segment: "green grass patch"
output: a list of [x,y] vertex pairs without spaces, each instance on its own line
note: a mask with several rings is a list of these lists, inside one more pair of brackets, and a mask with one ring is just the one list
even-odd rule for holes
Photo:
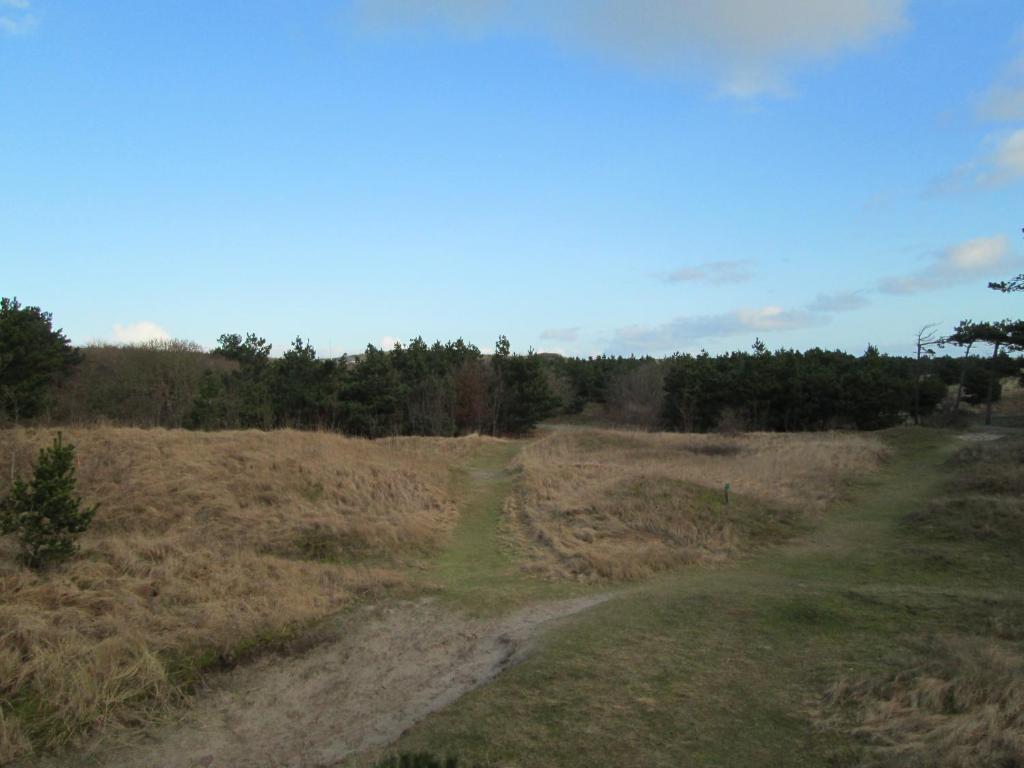
[[991,541],[975,529],[943,541],[906,523],[947,496],[948,460],[955,447],[948,432],[902,429],[886,434],[895,454],[880,473],[851,482],[849,500],[829,511],[817,527],[792,544],[763,548],[731,565],[670,571],[580,616],[548,635],[534,657],[414,727],[398,744],[398,749],[460,755],[467,760],[502,766],[557,765],[567,768],[600,765],[689,766],[854,766],[866,759],[865,744],[848,729],[824,726],[819,716],[824,694],[838,679],[885,679],[894,665],[920,651],[922,637],[947,634],[1020,638],[1024,606],[1021,572],[1002,557],[983,556]]
[[515,476],[509,465],[521,446],[517,443],[509,442],[492,446],[470,464],[452,473],[456,496],[462,499],[459,520],[444,550],[428,561],[428,565],[417,578],[418,582],[459,608],[475,615],[494,615],[537,600],[565,598],[594,592],[595,588],[584,585],[547,580],[524,573],[514,540],[504,525],[504,502],[511,491]]

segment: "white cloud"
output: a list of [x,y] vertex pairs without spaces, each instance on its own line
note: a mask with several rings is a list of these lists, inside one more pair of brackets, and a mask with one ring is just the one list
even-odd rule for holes
[[156,340],[167,340],[171,338],[169,333],[158,325],[150,321],[142,321],[125,325],[115,324],[112,329],[115,342],[126,344],[139,343]]
[[565,47],[609,56],[635,66],[673,72],[710,71],[727,94],[742,96],[785,92],[785,73],[799,63],[863,45],[880,36],[902,27],[908,0],[845,0],[838,2],[810,0],[692,0],[671,2],[667,0],[564,0],[557,2],[538,0],[354,0],[357,17],[370,28],[442,27],[461,35],[522,34],[543,37]]
[[752,275],[751,270],[752,261],[746,260],[722,260],[703,263],[678,269],[664,276],[666,282],[704,282],[717,285],[724,284],[733,284],[750,281]]
[[716,315],[688,316],[676,318],[666,323],[654,326],[630,326],[616,330],[611,341],[612,350],[619,351],[655,353],[667,353],[694,346],[708,339],[772,332],[782,332],[819,326],[829,321],[827,314],[800,310],[789,310],[776,306],[765,306],[757,308],[744,308]]
[[1008,253],[1008,242],[1005,236],[978,238],[947,249],[939,258],[941,268],[956,272],[983,270],[992,268],[1001,264]]
[[401,343],[398,338],[391,336],[383,336],[379,342],[379,348],[383,350],[389,350],[393,349],[395,345]]
[[908,294],[940,289],[948,286],[975,280],[982,281],[1008,265],[1010,252],[1008,239],[1004,236],[994,236],[974,239],[948,248],[933,255],[930,263],[926,268],[907,275],[885,278],[880,281],[878,287],[883,294]]
[[775,306],[767,306],[762,308],[752,309],[740,309],[733,313],[738,324],[738,328],[744,330],[761,330],[766,331],[791,330],[817,324],[819,322],[814,316],[807,312],[799,310],[788,310]]
[[580,329],[579,327],[573,327],[569,328],[559,328],[547,329],[540,334],[540,339],[567,342],[574,342],[578,340]]

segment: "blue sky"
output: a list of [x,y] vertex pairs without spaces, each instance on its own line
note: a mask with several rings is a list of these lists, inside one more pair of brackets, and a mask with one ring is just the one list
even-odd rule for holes
[[920,325],[1020,315],[1020,298],[988,291],[984,284],[1022,270],[1024,242],[1024,8],[1018,0],[845,0],[841,3],[800,0],[562,0],[369,0],[290,2],[138,2],[0,0],[0,292],[48,309],[76,343],[170,335],[212,346],[221,332],[256,330],[281,350],[299,333],[324,353],[352,352],[393,337],[465,338],[486,349],[504,332],[515,346],[577,354],[745,349],[759,336],[771,346],[907,349]]

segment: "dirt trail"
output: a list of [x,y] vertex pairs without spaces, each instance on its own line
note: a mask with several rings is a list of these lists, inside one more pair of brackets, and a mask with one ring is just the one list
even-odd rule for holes
[[540,627],[554,620],[577,613],[605,600],[602,595],[533,605],[504,618],[472,620],[430,599],[367,609],[353,613],[339,630],[351,632],[343,639],[314,649],[298,657],[267,659],[219,678],[184,721],[150,735],[148,741],[99,758],[101,764],[112,766],[160,766],[164,768],[279,767],[330,766],[353,754],[388,745],[420,719],[497,676],[505,668],[525,658]]
[[424,578],[446,598],[380,604],[339,615],[325,633],[333,639],[295,657],[266,657],[251,665],[214,678],[185,719],[139,737],[133,744],[83,757],[84,764],[118,767],[157,766],[164,768],[260,768],[333,766],[347,757],[390,744],[420,719],[495,678],[501,671],[525,658],[544,626],[605,601],[610,595],[590,594],[563,599],[544,599],[536,585],[524,582],[500,548],[498,533],[502,504],[512,481],[506,465],[518,446],[501,446],[466,468],[466,494],[458,526],[449,545]]

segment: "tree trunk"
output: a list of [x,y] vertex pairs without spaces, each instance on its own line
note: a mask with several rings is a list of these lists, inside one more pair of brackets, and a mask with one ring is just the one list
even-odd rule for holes
[[993,353],[990,364],[986,401],[986,406],[985,425],[991,425],[992,402],[994,391],[994,386],[996,371],[996,364],[1000,343],[995,343],[993,349]]
[[10,478],[12,486],[16,479],[16,470],[18,450],[18,443],[19,435],[18,431],[19,419],[19,412],[17,400],[12,395],[11,400],[13,408],[13,427],[11,441],[11,455]]
[[918,340],[916,357],[914,369],[914,406],[913,419],[915,425],[919,425],[920,421],[919,415],[920,409],[920,381],[921,377],[920,368],[921,352],[922,348],[920,340]]
[[953,410],[954,414],[958,413],[959,406],[962,398],[962,393],[964,388],[968,361],[972,344],[968,344],[966,350],[961,368],[957,392],[955,398]]

